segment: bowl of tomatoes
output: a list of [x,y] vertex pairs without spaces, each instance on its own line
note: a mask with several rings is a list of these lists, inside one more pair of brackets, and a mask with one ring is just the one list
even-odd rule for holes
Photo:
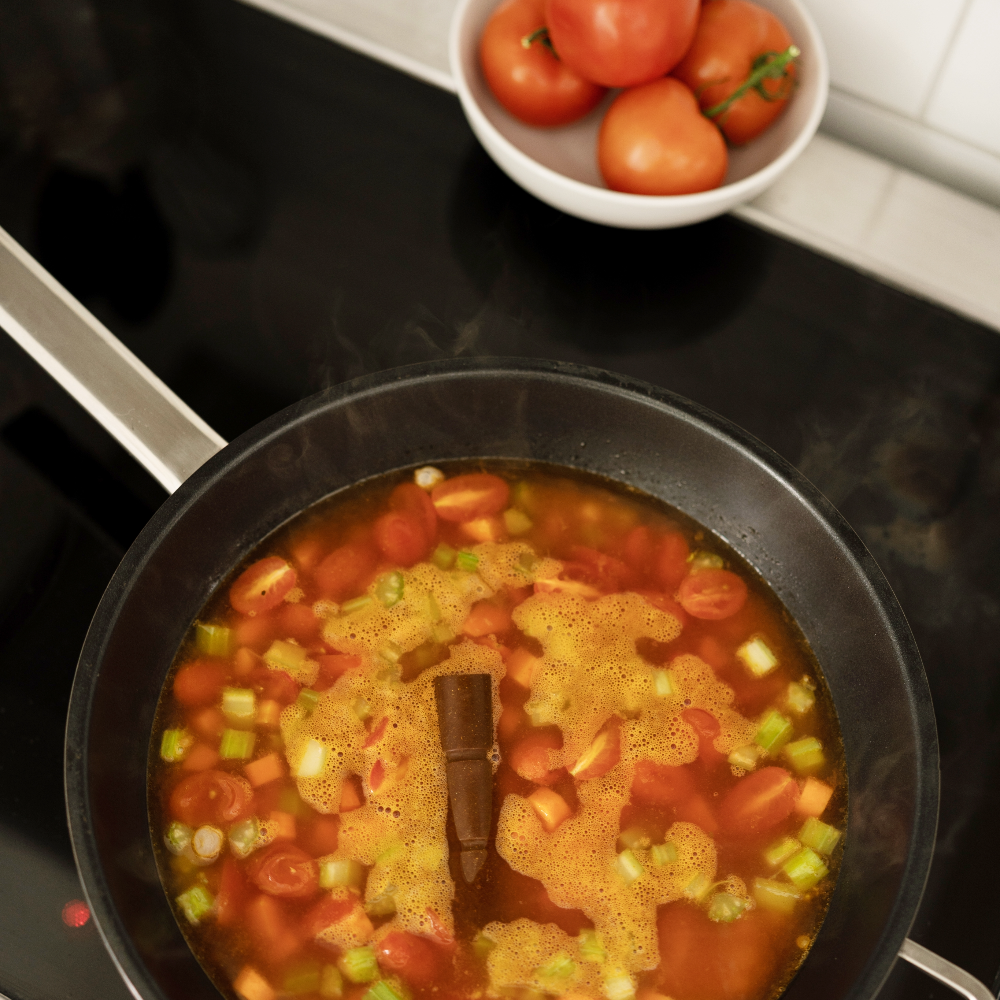
[[513,180],[540,199],[565,212],[593,222],[627,228],[667,228],[695,223],[721,214],[757,196],[777,180],[811,140],[825,109],[828,89],[828,60],[815,23],[799,0],[460,0],[452,21],[449,44],[451,69],[462,106],[472,129],[488,153]]

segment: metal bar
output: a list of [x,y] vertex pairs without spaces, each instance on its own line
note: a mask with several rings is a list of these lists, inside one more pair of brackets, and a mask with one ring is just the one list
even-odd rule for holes
[[0,233],[0,326],[170,492],[228,443],[194,412],[1,228]]
[[991,990],[981,982],[962,969],[921,945],[907,938],[899,951],[899,956],[969,1000],[996,1000]]

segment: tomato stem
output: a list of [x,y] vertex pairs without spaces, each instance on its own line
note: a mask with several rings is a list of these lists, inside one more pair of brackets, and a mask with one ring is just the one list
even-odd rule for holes
[[559,57],[551,41],[548,29],[545,25],[528,34],[522,38],[521,43],[525,49],[529,49],[536,41],[545,46],[557,60]]
[[[789,73],[789,65],[801,54],[801,50],[793,44],[782,52],[771,51],[763,53],[754,59],[751,72],[741,85],[726,99],[714,106],[703,111],[705,117],[714,118],[724,113],[737,101],[752,89],[767,101],[786,99],[794,83]],[[766,79],[779,79],[784,82],[772,93],[763,86]]]

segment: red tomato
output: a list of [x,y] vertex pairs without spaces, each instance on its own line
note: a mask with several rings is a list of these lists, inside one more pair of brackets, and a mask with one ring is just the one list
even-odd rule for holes
[[619,763],[621,756],[620,728],[621,720],[616,715],[607,721],[586,750],[572,766],[569,771],[578,781],[591,780],[605,775]]
[[583,116],[597,104],[605,92],[604,88],[581,77],[555,56],[549,47],[540,39],[526,47],[521,42],[545,24],[544,0],[507,0],[494,11],[483,32],[480,42],[479,56],[484,75],[494,96],[511,114],[530,125],[546,127],[566,124]]
[[170,797],[170,814],[187,825],[194,827],[209,823],[227,825],[248,817],[252,814],[253,793],[249,784],[246,780],[218,770],[209,770],[185,778],[175,787]]
[[446,926],[437,913],[433,908],[427,906],[425,913],[429,925],[427,937],[446,948],[453,949],[455,945],[455,939],[453,933],[448,930]]
[[648,82],[664,75],[680,60],[690,44],[697,27],[699,0],[546,0],[545,18],[555,50],[566,65],[585,78],[608,87],[628,87]]
[[724,179],[729,161],[725,143],[718,128],[701,114],[694,94],[680,81],[667,77],[624,91],[615,99],[602,122],[598,142],[598,162],[604,180],[611,190],[644,195],[678,195],[694,193],[718,187]]
[[376,953],[380,968],[399,975],[412,986],[418,988],[432,986],[440,970],[442,957],[439,951],[425,939],[404,931],[391,931],[376,946]]
[[581,579],[612,592],[630,588],[636,581],[636,574],[628,565],[621,560],[592,548],[580,545],[573,545],[570,550],[571,557],[581,568],[581,572],[569,575],[577,579]]
[[378,549],[389,562],[406,567],[411,566],[425,557],[430,549],[430,542],[422,522],[418,516],[406,511],[390,511],[377,519],[374,524],[374,537]]
[[239,866],[232,857],[223,858],[219,890],[216,896],[216,923],[222,926],[229,926],[241,921],[242,909],[248,894],[248,889]]
[[307,898],[315,893],[318,887],[318,873],[315,861],[301,849],[291,844],[276,843],[262,853],[252,857],[247,867],[250,878],[259,889],[268,894],[288,898]]
[[724,759],[724,755],[714,747],[714,741],[720,731],[720,723],[707,711],[696,708],[687,708],[681,714],[682,719],[694,728],[699,741],[699,758],[707,764],[715,764],[720,762]]
[[656,806],[675,806],[692,796],[695,789],[694,777],[686,766],[660,765],[646,759],[636,763],[631,793],[632,801],[641,804]]
[[746,585],[740,577],[728,570],[709,568],[690,574],[682,581],[678,590],[678,599],[683,608],[694,617],[709,620],[721,620],[736,614],[744,605],[748,593]]
[[624,558],[627,563],[642,576],[648,575],[653,562],[655,543],[654,536],[648,527],[642,525],[632,529],[625,537],[622,548]]
[[336,851],[339,843],[339,816],[321,816],[316,817],[304,825],[299,841],[312,857],[321,857]]
[[226,681],[226,669],[223,661],[201,659],[186,665],[179,670],[174,678],[173,689],[174,696],[181,704],[189,706],[206,705],[218,701]]
[[676,815],[677,819],[697,825],[707,834],[714,837],[719,830],[719,823],[707,799],[699,793],[679,803],[676,807]]
[[506,505],[509,497],[509,486],[503,479],[489,473],[472,473],[447,479],[432,490],[431,498],[438,516],[448,522],[461,522],[494,515],[500,513]]
[[656,557],[654,574],[663,587],[672,593],[688,573],[688,567],[687,560],[690,553],[688,544],[684,536],[679,532],[669,532],[661,540]]
[[771,942],[765,915],[751,911],[732,923],[712,922],[703,910],[687,902],[676,902],[660,908],[657,919],[661,958],[658,988],[661,993],[679,997],[696,997],[700,1000],[742,1000],[763,995],[781,953]]
[[245,920],[255,947],[266,961],[280,963],[286,960],[299,950],[303,943],[294,919],[288,914],[280,901],[265,894],[261,894],[251,901],[245,909]]
[[471,609],[469,614],[462,627],[462,631],[469,636],[476,637],[505,632],[513,625],[510,613],[503,608],[484,600],[476,603]]
[[282,705],[290,704],[297,699],[300,691],[300,685],[289,675],[284,671],[265,668],[266,674],[262,679],[262,694],[265,699],[276,701]]
[[389,499],[390,509],[403,511],[413,515],[423,527],[429,546],[436,538],[438,525],[437,516],[434,506],[427,492],[412,482],[405,482],[398,485],[393,491]]
[[230,603],[237,612],[244,614],[258,614],[276,607],[281,603],[285,595],[295,586],[297,578],[295,570],[281,557],[272,556],[259,560],[253,564],[240,575],[230,588]]
[[782,768],[769,766],[742,778],[725,796],[720,804],[718,812],[722,825],[728,832],[738,835],[753,835],[767,831],[778,824],[792,813],[799,795],[798,785],[789,772]]
[[265,614],[243,619],[235,624],[234,631],[237,645],[261,653],[266,650],[277,636],[278,628],[278,622],[275,614]]
[[323,595],[339,602],[358,593],[376,567],[378,560],[377,554],[373,547],[365,542],[356,541],[347,543],[334,550],[319,563],[314,574],[315,583]]
[[313,686],[315,690],[324,691],[335,683],[337,679],[349,670],[360,667],[361,659],[359,655],[341,654],[318,655],[317,660],[319,667],[319,676]]
[[[702,6],[696,33],[690,48],[672,73],[696,93],[701,107],[706,110],[724,102],[752,73],[754,60],[767,53],[782,53],[792,44],[792,39],[782,23],[769,11],[746,0],[708,0]],[[760,82],[766,98],[753,87],[715,119],[728,140],[735,144],[745,143],[764,131],[782,111],[794,87],[795,64],[788,63],[785,76],[765,78]]]
[[305,915],[301,925],[303,936],[309,939],[314,938],[323,931],[342,920],[351,913],[357,904],[356,897],[338,898],[327,896],[312,907]]
[[310,643],[318,638],[321,622],[314,614],[311,605],[303,603],[285,603],[278,613],[279,633],[286,638],[293,638],[304,644]]
[[552,785],[563,775],[563,769],[549,770],[548,751],[561,748],[563,742],[561,734],[558,730],[550,730],[530,734],[518,742],[508,753],[508,764],[520,776],[539,785]]

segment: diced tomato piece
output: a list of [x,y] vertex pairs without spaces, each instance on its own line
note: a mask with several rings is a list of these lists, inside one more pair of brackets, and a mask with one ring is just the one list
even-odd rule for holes
[[301,849],[291,844],[277,843],[262,852],[252,856],[247,866],[247,872],[254,884],[265,893],[288,898],[308,898],[316,893],[318,886],[318,872],[316,862]]
[[[247,647],[241,647],[237,651],[234,657],[233,664],[233,672],[236,678],[243,680],[248,679],[256,669],[263,665],[261,657],[251,649]],[[248,621],[254,621],[253,618]]]
[[344,781],[342,785],[341,796],[339,806],[339,814],[347,813],[364,805],[364,799],[358,778],[353,775],[349,775]]
[[275,1000],[277,995],[274,989],[266,979],[252,966],[246,965],[240,971],[233,983],[233,989],[242,1000]]
[[431,493],[431,500],[438,516],[448,522],[462,522],[499,514],[506,507],[509,497],[509,485],[502,479],[489,473],[472,473],[451,478],[437,485]]
[[417,517],[405,511],[391,511],[376,519],[373,529],[376,545],[384,557],[392,564],[407,567],[411,566],[425,557],[429,550],[430,544],[422,524]]
[[575,578],[579,578],[610,591],[627,589],[636,583],[637,577],[634,571],[622,560],[589,547],[574,544],[570,550],[573,561],[581,570],[577,573],[567,574]]
[[391,931],[376,945],[376,953],[380,967],[389,972],[397,974],[413,987],[421,988],[433,985],[441,970],[443,957],[439,950],[425,939],[404,931]]
[[546,831],[551,833],[573,813],[564,798],[550,788],[542,787],[535,790],[527,799]]
[[339,841],[339,828],[340,822],[338,816],[327,816],[319,815],[304,825],[299,837],[299,842],[308,853],[317,858],[336,852]]
[[360,668],[361,664],[361,656],[336,653],[320,655],[316,658],[319,666],[319,672],[317,680],[313,686],[315,690],[323,691],[333,685],[337,679],[349,670]]
[[660,541],[654,563],[653,575],[664,588],[671,592],[678,586],[688,573],[688,557],[690,553],[687,541],[680,532],[668,532]]
[[291,676],[284,671],[275,669],[265,668],[266,672],[260,679],[263,698],[275,701],[282,705],[292,704],[298,697],[301,687]]
[[293,638],[304,644],[308,644],[318,639],[321,622],[314,614],[311,605],[302,603],[285,603],[278,613],[279,631],[283,638]]
[[719,830],[719,823],[707,799],[698,793],[676,804],[676,815],[677,819],[697,825],[707,834],[714,837]]
[[547,786],[554,784],[563,774],[563,768],[550,770],[548,754],[550,750],[556,750],[562,747],[563,741],[561,733],[557,730],[553,729],[532,733],[520,740],[508,753],[508,764],[520,776],[537,784]]
[[453,934],[449,931],[441,918],[433,908],[428,907],[425,911],[429,924],[429,930],[426,936],[440,945],[448,949],[453,949],[455,945],[455,939]]
[[649,604],[675,617],[683,629],[689,623],[690,618],[678,602],[666,594],[647,591],[637,591]]
[[579,580],[556,578],[536,578],[533,586],[535,594],[552,593],[560,593],[573,594],[586,599],[596,599],[602,596],[601,591],[590,584]]
[[296,817],[291,813],[279,810],[272,810],[269,815],[268,819],[274,830],[274,839],[295,840],[297,833]]
[[386,771],[385,766],[381,759],[377,759],[372,767],[369,778],[369,786],[374,794],[381,786],[385,778]]
[[227,672],[224,662],[213,659],[199,659],[180,668],[174,678],[173,691],[175,699],[181,704],[188,706],[207,705],[218,701],[221,697],[222,689],[225,685]]
[[430,496],[413,482],[404,482],[395,487],[389,499],[389,505],[390,509],[406,512],[414,516],[423,529],[428,546],[436,540],[438,527],[437,514]]
[[724,569],[708,568],[690,574],[683,579],[678,589],[678,599],[683,609],[696,618],[710,620],[721,620],[736,614],[744,605],[748,592],[745,582],[736,574]]
[[630,566],[641,576],[646,576],[650,572],[656,547],[656,541],[650,529],[643,524],[634,528],[626,535],[622,547],[622,553],[625,561]]
[[719,819],[728,833],[739,835],[755,835],[771,829],[791,814],[799,796],[799,787],[789,772],[782,768],[769,766],[740,779],[723,798],[718,811]]
[[219,890],[216,896],[216,923],[222,926],[232,926],[241,920],[243,907],[249,894],[249,890],[239,866],[233,857],[225,857],[222,862]]
[[578,780],[589,780],[604,776],[620,762],[620,728],[621,720],[614,715],[604,726],[581,756],[569,769],[569,773]]
[[245,618],[237,622],[234,628],[235,642],[241,647],[245,647],[254,652],[261,653],[267,649],[278,634],[278,622],[275,614],[265,614]]
[[277,556],[270,556],[255,562],[240,575],[230,588],[230,605],[241,614],[258,614],[276,607],[281,603],[285,596],[296,584],[297,576],[293,567],[282,558]]
[[677,997],[696,997],[700,1000],[740,1000],[763,995],[782,952],[772,944],[765,915],[755,912],[745,913],[741,918],[730,923],[711,921],[703,910],[686,902],[676,902],[660,908],[657,919],[660,950],[659,988],[663,993]]
[[726,756],[715,748],[714,741],[719,734],[721,726],[717,719],[705,710],[696,708],[687,708],[681,714],[681,718],[694,729],[699,741],[699,758],[709,765],[720,763]]
[[314,579],[320,592],[325,596],[335,600],[340,601],[359,593],[377,566],[378,556],[373,546],[365,541],[353,541],[345,544],[334,550],[319,563],[314,573]]
[[676,806],[692,796],[695,791],[695,781],[693,775],[687,766],[662,765],[643,759],[636,764],[631,793],[631,800],[637,803],[654,806]]
[[347,917],[358,904],[356,896],[335,898],[330,896],[326,896],[308,910],[303,919],[301,925],[303,936],[308,939],[312,939],[328,928],[338,923]]
[[245,922],[255,946],[265,960],[276,964],[285,961],[301,948],[303,943],[295,920],[287,911],[279,900],[266,894],[262,894],[251,900],[245,909]]
[[170,797],[170,812],[173,817],[190,826],[195,827],[208,823],[227,825],[246,818],[252,813],[253,794],[250,785],[246,780],[218,770],[210,770],[186,777],[175,787]]
[[276,752],[272,752],[244,766],[244,770],[251,784],[255,788],[279,779],[285,776],[285,766],[280,756]]
[[204,743],[197,743],[189,751],[182,764],[182,769],[186,771],[195,772],[205,771],[215,767],[219,760],[219,755],[216,749]]
[[473,640],[477,644],[485,646],[498,652],[504,662],[511,655],[511,651],[509,647],[498,642],[493,634],[477,637]]
[[523,688],[530,688],[537,676],[542,666],[541,658],[534,656],[530,651],[523,647],[519,647],[512,652],[506,662],[506,676]]
[[207,740],[219,739],[227,727],[227,723],[221,710],[215,707],[201,709],[190,716],[190,723],[195,732]]
[[833,793],[833,788],[826,784],[810,776],[804,782],[798,799],[795,806],[795,811],[802,815],[818,817],[824,812]]
[[509,611],[486,600],[475,603],[462,627],[463,633],[475,637],[505,632],[513,625]]
[[388,716],[384,716],[378,724],[374,726],[364,742],[363,748],[367,749],[374,745],[381,739],[385,732],[388,724]]

